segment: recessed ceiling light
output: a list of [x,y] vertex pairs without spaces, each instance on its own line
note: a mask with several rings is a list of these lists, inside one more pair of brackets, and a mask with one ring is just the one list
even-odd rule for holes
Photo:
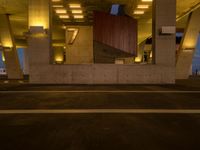
[[135,14],[139,15],[144,14],[144,11],[140,10],[136,10],[135,12],[134,10],[134,14]]
[[56,8],[63,8],[63,5],[54,5],[51,7]]
[[154,0],[142,0],[142,2],[152,2]]
[[80,14],[84,12],[81,10],[72,10],[72,13],[75,14]]
[[59,18],[64,19],[68,19],[69,17],[69,15],[59,15]]
[[64,14],[68,12],[64,9],[57,9],[54,11],[58,14]]
[[140,9],[148,9],[149,7],[149,5],[138,5],[137,8]]
[[74,15],[74,18],[77,19],[83,19],[85,17],[82,15]]
[[52,0],[52,2],[60,2],[62,0]]
[[72,8],[81,8],[81,4],[69,4],[69,7]]

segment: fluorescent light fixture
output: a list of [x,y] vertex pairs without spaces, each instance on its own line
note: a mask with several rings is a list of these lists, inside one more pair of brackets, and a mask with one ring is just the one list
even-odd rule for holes
[[69,4],[69,7],[72,8],[81,8],[81,4]]
[[52,0],[52,2],[60,2],[62,0]]
[[63,8],[63,5],[54,5],[51,7],[56,8]]
[[68,12],[64,9],[57,9],[54,11],[58,14],[66,14]]
[[140,9],[148,9],[149,7],[149,5],[138,5],[137,8]]
[[140,15],[144,14],[144,11],[140,10],[136,10],[135,9],[134,14],[139,15]]
[[74,18],[77,19],[83,19],[85,17],[82,15],[74,15]]
[[154,0],[142,0],[142,2],[152,2]]
[[75,14],[80,14],[84,12],[81,10],[72,10],[72,13]]
[[59,18],[64,19],[68,19],[69,17],[69,15],[59,15]]

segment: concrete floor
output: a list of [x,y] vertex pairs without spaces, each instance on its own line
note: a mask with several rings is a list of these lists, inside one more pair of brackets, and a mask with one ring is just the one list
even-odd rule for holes
[[[118,114],[110,113],[86,113],[84,114],[80,113],[42,114],[38,112],[37,114],[0,114],[0,150],[36,150],[34,149],[49,150],[200,150],[200,113],[188,113],[183,114],[177,113],[145,113],[141,114],[135,113],[116,113]],[[154,110],[160,109],[171,110],[200,110],[200,79],[191,79],[189,80],[179,80],[176,85],[121,85],[117,86],[115,85],[107,86],[101,85],[97,86],[85,85],[76,86],[68,85],[32,85],[15,83],[9,84],[0,83],[0,112],[4,110],[36,110],[41,109],[45,110],[54,109],[60,110],[77,109],[130,109],[135,110],[139,109]]]

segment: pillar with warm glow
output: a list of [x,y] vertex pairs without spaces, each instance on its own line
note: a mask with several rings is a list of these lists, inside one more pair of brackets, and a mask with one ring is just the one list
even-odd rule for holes
[[41,26],[45,29],[49,29],[50,25],[50,17],[49,19],[50,13],[50,0],[29,0],[29,12],[28,21],[29,27],[34,26]]
[[3,14],[1,15],[0,16],[0,40],[3,48],[5,60],[6,70],[8,78],[9,79],[22,79],[23,77],[22,70],[20,69],[20,65],[18,56],[14,39],[13,33],[11,27],[10,21],[9,19],[9,15]]
[[179,79],[187,79],[191,73],[191,69],[192,61],[196,48],[196,46],[198,42],[199,33],[200,29],[200,24],[199,20],[200,16],[200,8],[191,13],[189,17],[187,26],[185,30],[184,36],[183,36],[179,51],[177,56],[176,73],[176,78]]
[[51,1],[49,0],[29,0],[29,10],[28,17],[29,23],[28,21],[29,26],[28,45],[29,65],[30,82],[34,82],[34,77],[42,73],[37,69],[44,66],[48,66],[50,62],[51,54],[50,56],[51,50],[51,27],[50,23],[51,17],[51,13],[50,9]]

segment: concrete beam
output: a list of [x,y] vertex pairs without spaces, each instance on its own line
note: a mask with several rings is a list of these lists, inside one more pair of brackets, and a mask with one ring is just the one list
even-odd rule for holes
[[183,36],[177,56],[176,71],[176,79],[186,79],[189,77],[192,63],[192,60],[195,53],[196,48],[199,35],[200,27],[200,8],[190,14],[188,21],[188,23]]
[[21,71],[20,67],[19,60],[17,52],[14,38],[9,19],[9,16],[5,14],[6,15],[0,15],[0,23],[1,21],[0,28],[0,40],[3,48],[5,59],[6,72],[7,72],[8,79],[22,79],[23,77],[22,71]]

